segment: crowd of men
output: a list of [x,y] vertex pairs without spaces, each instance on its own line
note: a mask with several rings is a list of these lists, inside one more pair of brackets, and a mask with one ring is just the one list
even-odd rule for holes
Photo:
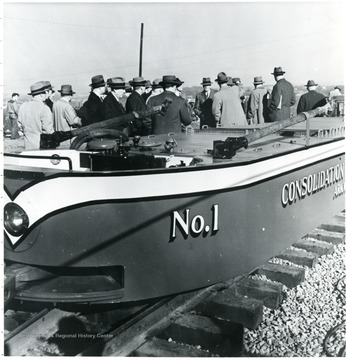
[[[123,77],[116,77],[110,78],[105,81],[102,75],[92,76],[90,86],[91,90],[87,100],[80,109],[75,110],[71,103],[74,92],[71,85],[62,85],[59,91],[60,99],[53,102],[54,89],[49,81],[40,81],[30,86],[31,100],[18,106],[17,101],[20,94],[12,93],[12,99],[8,102],[7,111],[11,124],[11,139],[16,139],[19,135],[19,130],[23,132],[25,149],[40,149],[40,134],[50,134],[56,131],[68,131],[74,128],[100,122],[104,120],[148,109],[162,104],[165,99],[171,99],[171,104],[166,112],[154,114],[150,117],[138,118],[130,123],[119,124],[118,129],[130,136],[141,135],[177,133],[181,131],[183,127],[191,124],[193,120],[200,119],[200,128],[211,127],[225,127],[254,125],[283,120],[290,117],[290,109],[296,102],[293,85],[284,78],[285,71],[280,67],[275,67],[272,74],[276,82],[271,92],[264,87],[264,82],[261,76],[254,77],[254,88],[247,99],[240,78],[231,78],[224,72],[220,72],[215,80],[219,87],[219,91],[211,89],[212,83],[209,77],[204,77],[201,83],[203,90],[196,95],[194,106],[191,107],[181,95],[181,87],[184,82],[174,75],[166,75],[151,82],[141,77],[134,77],[128,84]],[[316,91],[317,84],[313,80],[309,80],[306,86],[308,91],[300,97],[297,108],[298,113],[316,108],[326,103],[326,97]],[[335,86],[334,92],[342,90]],[[71,140],[67,140],[63,145],[68,145]]]

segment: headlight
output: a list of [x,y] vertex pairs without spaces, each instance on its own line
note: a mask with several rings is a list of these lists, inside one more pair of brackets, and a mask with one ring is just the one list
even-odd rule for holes
[[11,235],[16,236],[21,236],[28,227],[29,223],[29,219],[27,215],[23,209],[18,205],[14,203],[7,203],[4,209],[4,224],[5,228]]

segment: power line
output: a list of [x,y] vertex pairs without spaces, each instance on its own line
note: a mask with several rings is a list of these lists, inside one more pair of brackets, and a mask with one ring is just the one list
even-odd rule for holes
[[51,25],[60,25],[76,27],[87,27],[92,28],[107,29],[126,30],[134,30],[138,31],[138,29],[132,28],[123,28],[110,26],[98,25],[90,25],[78,24],[64,23],[51,21],[47,21],[34,19],[21,18],[13,17],[4,17],[4,19],[12,20],[16,20],[32,22],[39,23],[43,23]]

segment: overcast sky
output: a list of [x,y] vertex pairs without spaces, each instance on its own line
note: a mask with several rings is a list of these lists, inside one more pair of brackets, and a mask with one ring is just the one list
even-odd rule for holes
[[281,66],[286,73],[285,77],[295,85],[304,85],[310,78],[322,85],[335,85],[343,83],[346,19],[343,1],[275,2],[222,2],[126,3],[115,2],[19,3],[5,1],[3,7],[4,27],[4,95],[15,91],[23,94],[29,92],[30,85],[40,80],[50,80],[56,90],[63,84],[71,84],[77,93],[88,93],[92,75],[102,74],[105,79],[116,76],[124,76],[127,81],[139,75],[140,24],[144,22],[143,58],[142,75],[147,79],[152,80],[166,74],[174,74],[185,82],[183,86],[199,85],[203,77],[210,77],[213,81],[221,70],[233,77],[240,77],[245,86],[251,86],[255,76],[261,76],[268,85],[275,83],[272,74],[274,67]]

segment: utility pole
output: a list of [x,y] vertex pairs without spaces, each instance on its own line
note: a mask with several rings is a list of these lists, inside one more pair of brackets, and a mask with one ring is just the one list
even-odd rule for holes
[[140,50],[139,67],[139,75],[141,78],[142,74],[142,57],[143,41],[143,33],[144,25],[145,24],[141,23],[141,27],[140,44]]

